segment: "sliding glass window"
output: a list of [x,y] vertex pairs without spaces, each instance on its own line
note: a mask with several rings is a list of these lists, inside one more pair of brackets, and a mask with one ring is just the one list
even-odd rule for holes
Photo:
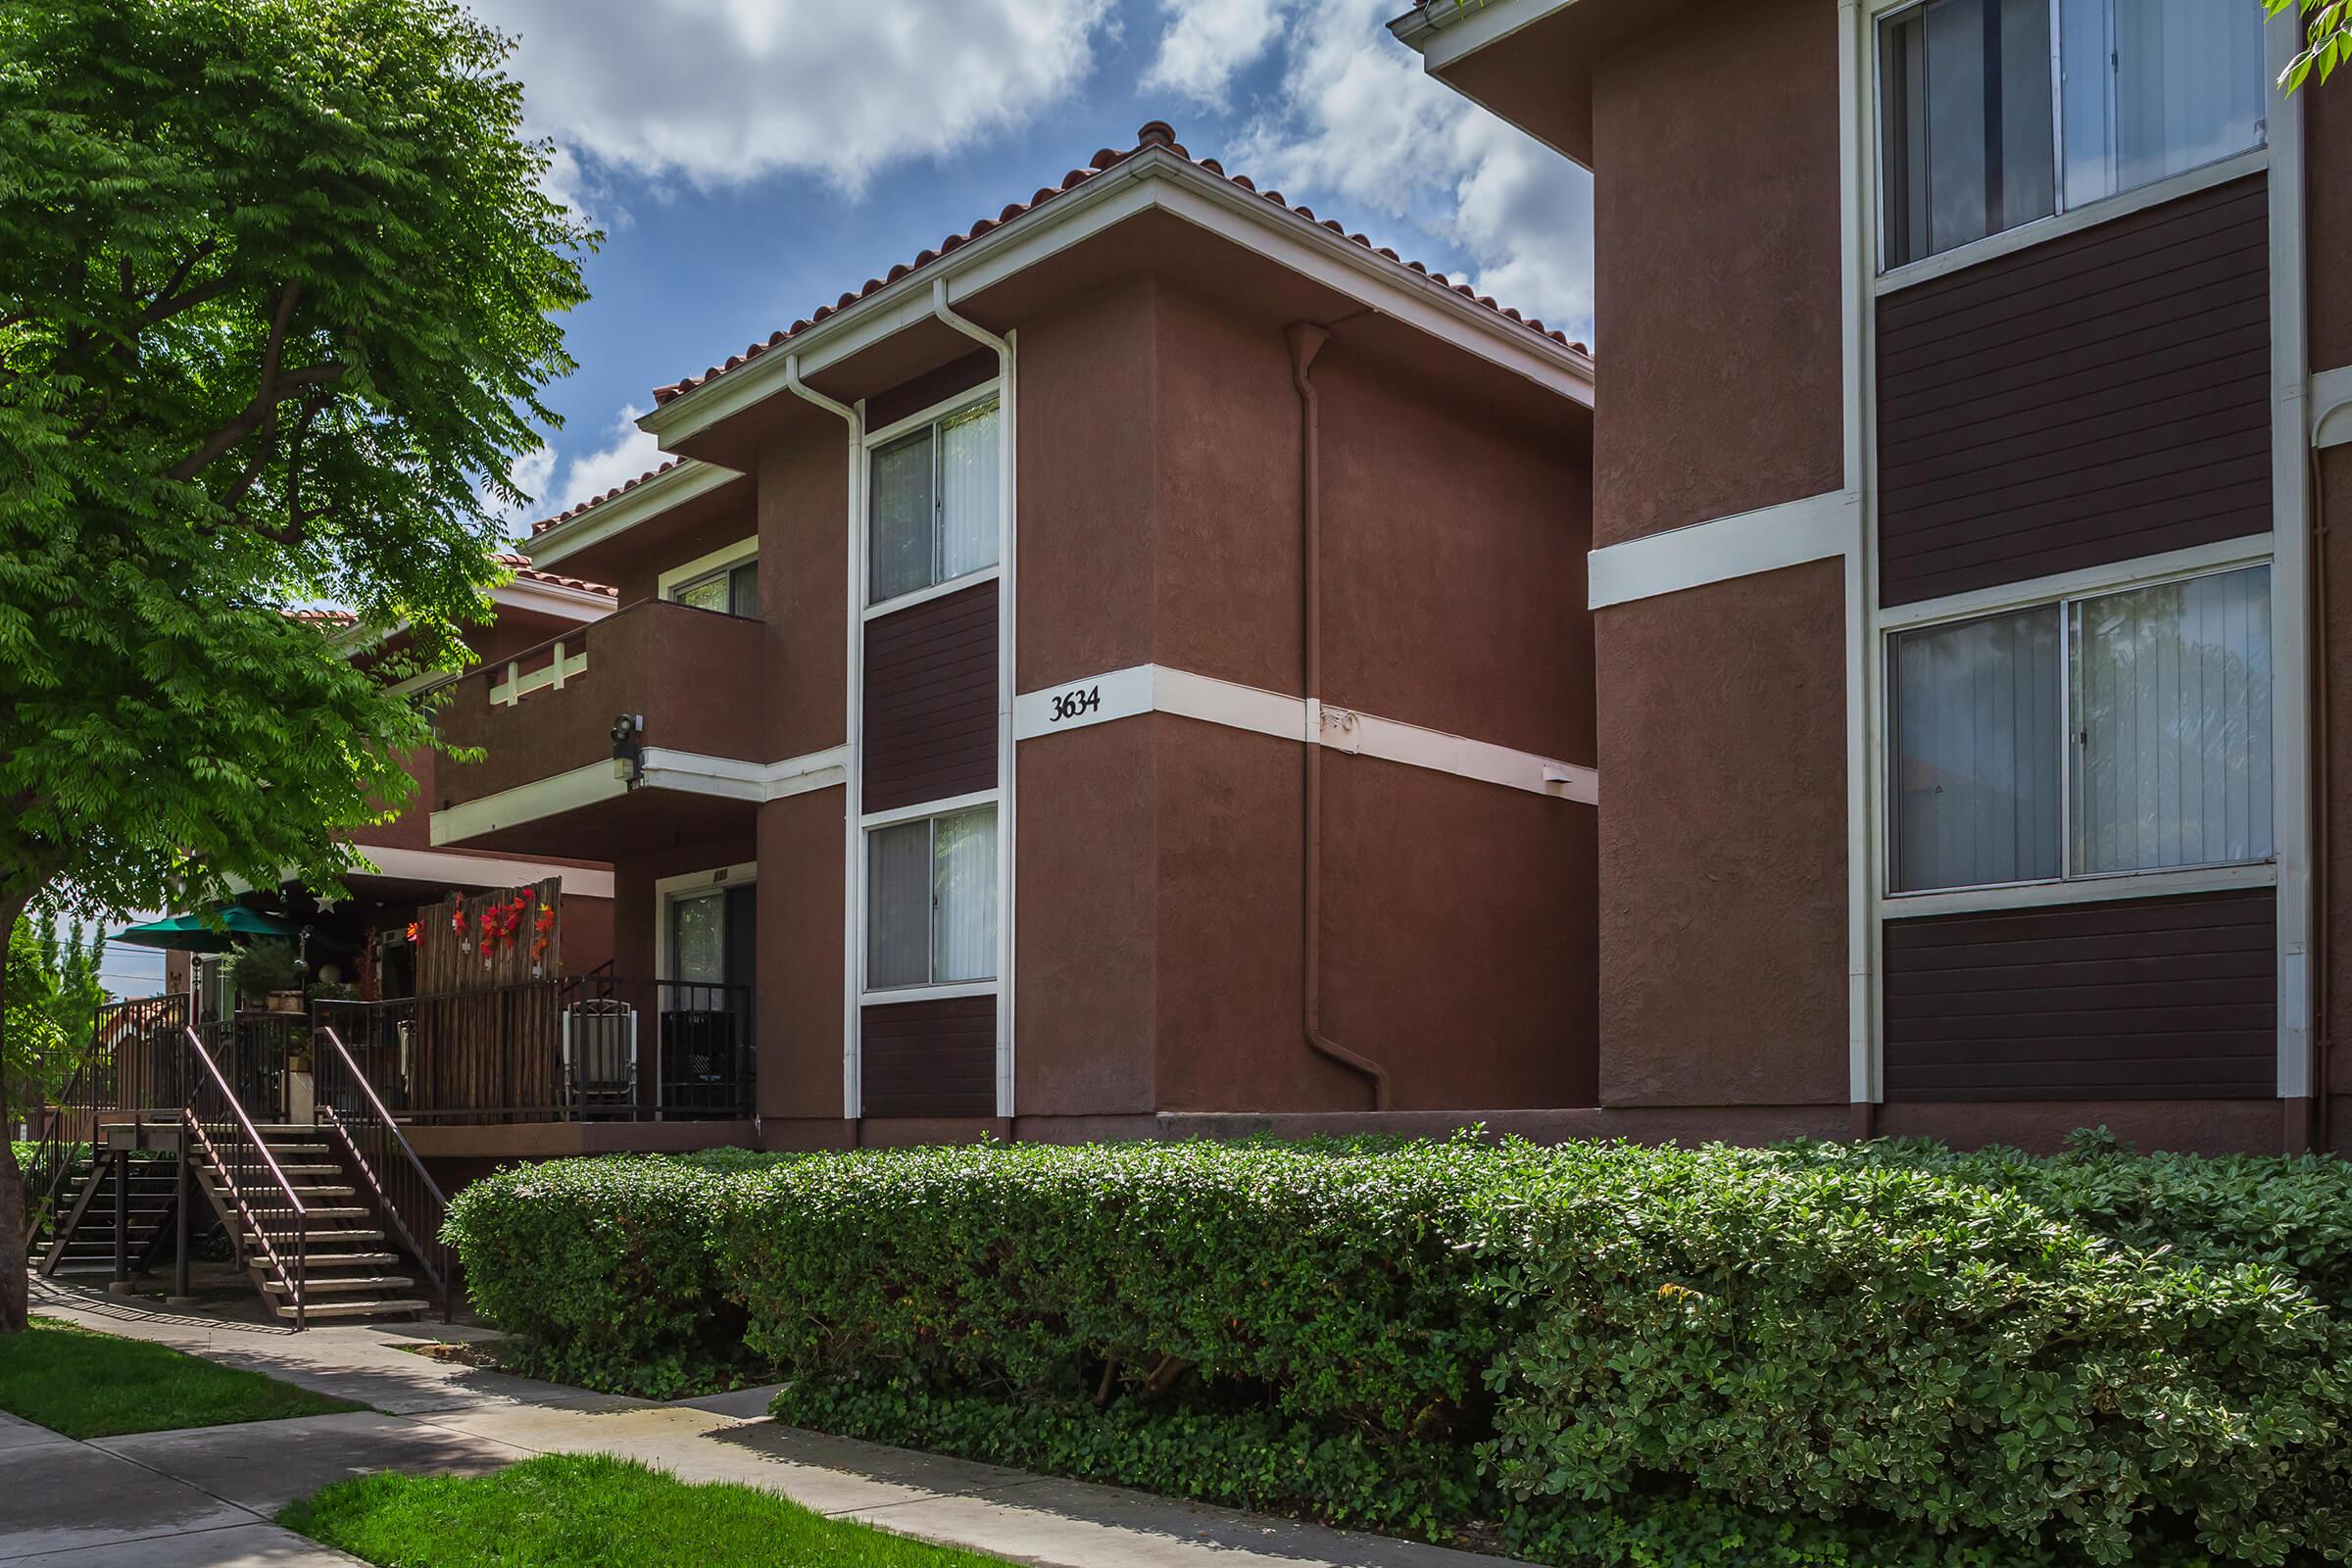
[[1903,893],[2258,861],[2273,854],[2270,570],[2258,565],[1900,633],[1891,638],[1891,891]]
[[1878,71],[1885,264],[1894,268],[2261,146],[2265,143],[2267,88],[2261,7],[2229,0],[1930,0],[1880,22]]
[[877,448],[871,455],[868,603],[874,605],[983,570],[999,562],[1000,488],[999,405],[994,399],[954,413]]
[[868,833],[866,990],[872,991],[982,981],[996,977],[998,878],[995,806],[871,828]]

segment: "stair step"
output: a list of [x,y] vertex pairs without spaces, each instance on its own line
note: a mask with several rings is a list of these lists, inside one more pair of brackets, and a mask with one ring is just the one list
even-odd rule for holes
[[315,1186],[295,1183],[292,1189],[296,1197],[301,1199],[308,1207],[313,1198],[347,1198],[356,1196],[358,1188],[348,1185],[320,1185]]
[[[323,1245],[363,1242],[382,1242],[386,1235],[381,1229],[356,1228],[310,1232],[308,1239],[311,1255],[319,1256],[318,1249]],[[269,1238],[273,1246],[291,1247],[295,1239],[292,1231],[269,1232]],[[252,1230],[239,1226],[240,1235],[249,1243],[254,1237]]]
[[[305,1303],[305,1315],[311,1320],[404,1315],[421,1316],[432,1310],[430,1302],[416,1298],[312,1301]],[[277,1315],[284,1319],[295,1315],[292,1302],[272,1302]]]
[[368,1267],[399,1264],[403,1260],[399,1253],[387,1250],[371,1250],[322,1254],[315,1249],[309,1253],[308,1264],[315,1275],[320,1269],[351,1267]]
[[[416,1282],[412,1276],[400,1275],[335,1276],[321,1277],[317,1274],[314,1259],[314,1271],[307,1279],[305,1288],[312,1293],[356,1291],[396,1292],[413,1288]],[[274,1296],[291,1294],[291,1288],[283,1282],[272,1280],[263,1286],[264,1291]]]

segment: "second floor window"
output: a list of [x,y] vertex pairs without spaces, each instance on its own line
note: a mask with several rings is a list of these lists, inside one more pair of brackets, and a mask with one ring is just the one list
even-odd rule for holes
[[993,399],[948,415],[878,448],[871,454],[868,604],[877,604],[980,571],[998,564],[1000,483],[999,404]]
[[677,602],[729,614],[755,618],[759,616],[758,564],[754,559],[679,584],[671,590],[670,597]]
[[1878,45],[1885,264],[1893,268],[2258,147],[2266,140],[2267,75],[2261,7],[2228,0],[1930,0],[1881,21]]
[[2257,565],[1902,632],[1891,641],[1892,891],[1915,892],[2259,861],[2273,854],[2272,686],[2269,567]]

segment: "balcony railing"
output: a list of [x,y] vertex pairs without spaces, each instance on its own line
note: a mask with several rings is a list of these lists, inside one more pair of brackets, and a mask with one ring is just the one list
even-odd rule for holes
[[[400,1121],[432,1124],[498,1124],[547,1121],[745,1119],[753,1114],[755,1058],[753,993],[751,987],[589,975],[376,1003],[331,1002],[318,1004],[319,1019],[334,1029],[389,1112]],[[338,1113],[358,1114],[363,1106],[337,1106]]]
[[642,744],[749,761],[761,760],[759,709],[742,701],[748,679],[759,666],[763,637],[762,622],[663,600],[645,600],[557,639],[477,668],[450,684],[437,719],[444,738],[454,747],[481,750],[479,762],[439,759],[434,785],[435,808],[458,806],[582,767],[612,762],[613,721],[622,713],[643,716]]

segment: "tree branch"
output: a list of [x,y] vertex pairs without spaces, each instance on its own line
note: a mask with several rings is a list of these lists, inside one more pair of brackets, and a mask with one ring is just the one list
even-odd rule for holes
[[237,416],[168,472],[169,478],[190,481],[222,455],[259,430],[274,427],[276,407],[296,390],[332,383],[343,375],[347,368],[334,362],[281,373],[280,368],[287,331],[302,290],[299,282],[287,284],[280,293],[266,344],[256,396]]

